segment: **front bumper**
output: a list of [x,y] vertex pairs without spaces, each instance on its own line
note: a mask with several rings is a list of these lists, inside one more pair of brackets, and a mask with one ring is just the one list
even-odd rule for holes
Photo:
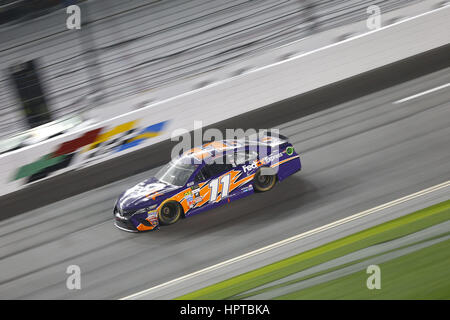
[[151,211],[147,213],[140,214],[136,214],[130,217],[123,217],[118,211],[116,206],[113,211],[114,217],[115,223],[114,223],[116,227],[124,231],[131,232],[142,232],[155,230],[159,229],[159,225],[157,217],[157,211]]
[[129,223],[119,220],[116,219],[114,222],[114,224],[118,229],[129,232],[135,232],[133,233],[140,232],[130,223]]

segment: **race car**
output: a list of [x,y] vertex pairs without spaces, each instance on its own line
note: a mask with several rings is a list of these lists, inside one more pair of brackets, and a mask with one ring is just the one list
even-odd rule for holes
[[113,211],[116,226],[123,230],[131,232],[140,232],[158,229],[160,225],[172,225],[182,218],[186,218],[201,212],[211,209],[257,192],[265,192],[270,190],[280,181],[301,170],[300,158],[286,137],[265,132],[266,133],[240,139],[214,141],[189,150],[178,156],[161,168],[157,174],[127,190],[120,196],[115,205]]

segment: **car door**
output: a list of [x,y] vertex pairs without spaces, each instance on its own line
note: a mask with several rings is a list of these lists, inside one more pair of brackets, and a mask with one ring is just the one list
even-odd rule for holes
[[253,178],[249,171],[244,170],[245,167],[250,165],[258,160],[258,153],[254,150],[238,150],[231,153],[227,153],[223,158],[221,163],[216,163],[205,166],[211,173],[212,178],[209,183],[210,191],[211,191],[210,202],[215,202],[226,201],[231,197],[240,195],[244,192],[253,191],[253,187],[251,185]]
[[230,172],[235,167],[231,163],[224,161],[221,163],[213,162],[213,163],[205,165],[205,170],[209,173],[210,177],[208,184],[209,190],[210,190],[209,203],[213,205],[214,204],[219,203],[229,197],[230,193],[231,176]]
[[229,196],[230,178],[229,172],[233,169],[233,165],[230,163],[226,163],[223,158],[222,161],[216,161],[205,164],[196,174],[194,178],[193,184],[191,187],[193,201],[195,204],[191,209],[189,213],[190,214],[194,213],[199,210],[218,205]]

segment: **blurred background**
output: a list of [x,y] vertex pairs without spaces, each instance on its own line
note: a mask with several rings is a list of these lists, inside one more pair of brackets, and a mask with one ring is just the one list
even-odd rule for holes
[[[416,0],[348,0],[344,1],[308,0],[236,0],[232,1],[210,0],[133,1],[110,0],[79,1],[75,0],[0,0],[0,152],[2,153],[41,141],[83,125],[85,120],[105,119],[138,108],[143,105],[201,87],[214,80],[229,78],[255,66],[252,59],[277,48],[306,39],[303,49],[313,49],[322,45],[320,36],[313,42],[310,37],[328,30],[342,30],[330,35],[325,44],[332,43],[350,36],[369,31],[363,23],[346,31],[345,26],[367,19],[366,7],[377,4],[384,14],[423,2]],[[67,15],[64,8],[74,3],[81,7],[81,30],[68,30],[66,26]],[[149,92],[144,102],[132,107],[125,102],[122,110],[107,110],[106,106],[110,102]],[[384,20],[383,24],[395,22],[401,13],[393,18]],[[260,66],[274,61],[258,61]],[[290,55],[279,53],[279,60]],[[32,128],[31,132],[23,133]]]
[[[0,299],[171,299],[181,296],[224,299],[323,298],[333,299],[450,298],[450,242],[448,238],[450,214],[450,0],[193,0],[0,0]],[[113,224],[113,209],[119,196],[130,187],[154,175],[169,159],[175,143],[170,134],[182,127],[192,135],[197,121],[206,129],[279,129],[299,152],[303,169],[280,183],[269,193],[255,194],[154,232],[136,235],[117,230]],[[242,274],[306,251],[310,260],[252,273],[257,277],[243,279],[241,288],[234,283],[202,291],[204,287]],[[384,281],[377,297],[365,285],[367,263],[381,264]],[[82,268],[82,290],[68,290],[66,267],[73,264]],[[353,245],[345,240],[333,252],[320,246],[372,227],[380,232],[376,237],[371,230],[353,237]],[[74,4],[81,8],[80,29],[69,29],[67,7]],[[327,276],[354,275],[349,281],[332,287],[321,276],[323,271],[333,271]],[[289,285],[314,275],[314,293]],[[172,281],[191,273],[198,275],[183,281]],[[196,273],[217,264],[210,273]],[[278,285],[287,285],[287,291],[278,291]],[[264,291],[269,287],[277,289],[267,295]],[[236,262],[222,265],[228,258]]]

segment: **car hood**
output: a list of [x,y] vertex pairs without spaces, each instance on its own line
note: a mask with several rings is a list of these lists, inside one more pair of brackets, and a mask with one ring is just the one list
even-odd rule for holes
[[151,178],[141,182],[125,191],[120,197],[117,204],[122,209],[127,210],[134,209],[138,209],[152,205],[160,202],[166,198],[175,191],[179,189],[179,187],[168,184],[158,180],[155,178]]

